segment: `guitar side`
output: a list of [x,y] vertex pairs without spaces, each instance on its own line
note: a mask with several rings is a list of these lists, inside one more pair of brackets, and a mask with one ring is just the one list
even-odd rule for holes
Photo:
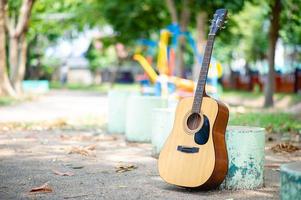
[[[158,164],[160,176],[167,182],[175,185],[194,188],[196,187],[209,188],[213,188],[219,185],[223,180],[226,174],[228,162],[225,141],[225,130],[228,119],[228,110],[225,105],[209,97],[204,97],[201,112],[208,118],[210,126],[208,141],[204,144],[200,145],[195,142],[194,138],[194,134],[190,134],[185,131],[185,116],[190,112],[189,108],[191,108],[193,102],[193,98],[186,98],[180,101],[176,111],[176,116],[173,128],[160,154]],[[197,152],[192,153],[182,152],[176,149],[180,146],[192,147],[199,150]]]

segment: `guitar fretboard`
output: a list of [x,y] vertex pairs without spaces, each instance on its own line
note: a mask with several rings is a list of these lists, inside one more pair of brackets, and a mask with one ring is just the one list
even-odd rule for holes
[[215,35],[211,35],[209,34],[206,46],[201,69],[199,77],[197,84],[197,87],[195,91],[193,104],[192,108],[192,112],[195,113],[199,113],[201,109],[202,101],[205,91],[205,86],[207,78],[210,62],[213,46]]

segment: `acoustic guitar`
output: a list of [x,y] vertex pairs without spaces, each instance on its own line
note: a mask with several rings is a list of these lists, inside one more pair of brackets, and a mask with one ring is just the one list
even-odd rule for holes
[[228,121],[229,113],[227,106],[221,102],[214,99],[206,95],[205,90],[205,86],[215,37],[217,33],[222,27],[227,13],[227,9],[218,9],[215,13],[212,22],[203,58],[200,74],[194,96],[182,99],[177,106],[174,124],[171,132],[161,151],[158,162],[159,175],[168,183],[183,187],[196,188],[211,189],[219,186],[224,179],[227,172],[228,160],[225,139],[225,132]]

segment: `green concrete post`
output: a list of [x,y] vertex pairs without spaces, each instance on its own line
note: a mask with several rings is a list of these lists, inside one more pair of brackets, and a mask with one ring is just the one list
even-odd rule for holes
[[126,128],[125,132],[126,134],[126,138],[128,141],[141,142],[149,142],[151,141],[152,123],[152,112],[154,108],[166,108],[167,106],[167,99],[165,98],[150,96],[131,96],[128,100],[127,104],[126,121]]
[[126,105],[129,97],[129,96],[133,95],[133,92],[117,90],[110,90],[108,94],[108,132],[110,133],[114,133],[121,134],[125,132]]
[[301,161],[297,162],[286,164],[281,165],[280,170],[281,183],[280,196],[281,200],[300,200],[301,198]]
[[228,126],[226,133],[226,142],[228,154],[228,172],[226,178],[220,188],[227,189],[251,189],[258,188],[263,186],[264,164],[265,130],[264,128],[253,127],[237,126]]
[[164,144],[172,129],[174,121],[175,113],[175,108],[158,108],[153,110],[152,117],[152,134],[151,141],[153,146],[153,150],[152,155],[156,157],[158,156]]

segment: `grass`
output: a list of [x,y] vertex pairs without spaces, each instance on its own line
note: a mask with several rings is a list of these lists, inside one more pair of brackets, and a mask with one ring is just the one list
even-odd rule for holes
[[0,97],[0,106],[8,106],[13,105],[19,102],[20,102],[20,100],[10,97]]
[[114,84],[112,88],[109,83],[105,83],[98,85],[93,85],[95,84],[90,85],[86,85],[75,83],[69,83],[65,85],[63,85],[58,82],[51,82],[50,84],[50,88],[53,89],[62,89],[79,90],[92,91],[101,92],[105,93],[112,89],[128,90],[131,91],[139,90],[139,85],[137,84]]
[[288,113],[266,113],[262,112],[260,113],[242,113],[244,114],[239,113],[231,114],[230,116],[229,125],[238,125],[245,126],[243,125],[252,126],[264,127],[269,132],[279,133],[292,132],[297,132],[301,131],[301,120]]

